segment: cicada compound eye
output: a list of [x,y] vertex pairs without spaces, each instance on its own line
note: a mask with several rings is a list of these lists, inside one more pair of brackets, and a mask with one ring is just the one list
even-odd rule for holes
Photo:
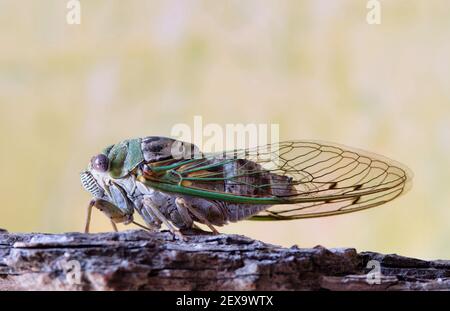
[[91,165],[94,170],[101,172],[105,172],[108,170],[109,166],[109,160],[107,156],[103,154],[101,154],[94,156],[91,160]]

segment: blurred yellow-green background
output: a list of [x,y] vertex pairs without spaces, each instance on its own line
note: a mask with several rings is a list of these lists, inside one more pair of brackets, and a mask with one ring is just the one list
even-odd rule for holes
[[[108,145],[126,138],[153,135],[169,136],[173,125],[180,123],[193,124],[194,115],[202,116],[204,123],[247,123],[280,124],[280,139],[320,139],[366,149],[395,159],[409,166],[415,174],[413,188],[404,196],[382,207],[344,216],[279,223],[254,223],[247,221],[222,227],[221,231],[246,235],[279,245],[309,247],[319,244],[329,247],[351,246],[361,250],[369,250],[427,258],[450,258],[450,76],[450,4],[448,0],[409,0],[381,1],[381,25],[368,25],[366,0],[252,1],[99,0],[81,1],[81,25],[70,25],[66,23],[67,0],[18,1],[0,0],[0,172],[0,227],[13,231],[41,231],[48,232],[79,231],[83,228],[86,205],[91,197],[79,185],[79,174],[92,156]],[[102,214],[93,213],[93,231],[111,230],[109,224]]]

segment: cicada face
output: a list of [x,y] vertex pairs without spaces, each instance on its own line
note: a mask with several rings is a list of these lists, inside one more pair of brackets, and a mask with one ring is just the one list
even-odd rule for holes
[[103,154],[99,154],[101,155],[94,156],[91,160],[86,171],[80,173],[81,182],[82,186],[96,198],[100,199],[105,196],[105,182],[107,182],[107,173],[109,165],[109,159]]
[[133,208],[132,204],[128,198],[125,190],[121,186],[114,182],[108,173],[108,170],[110,165],[108,157],[102,153],[93,157],[90,162],[86,171],[85,171],[80,174],[82,186],[89,192],[91,193],[96,203],[95,206],[107,215],[113,222],[117,223],[122,222],[127,223],[132,221]]

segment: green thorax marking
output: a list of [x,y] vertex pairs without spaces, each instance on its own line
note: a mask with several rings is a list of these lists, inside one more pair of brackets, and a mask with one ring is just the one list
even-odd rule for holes
[[125,140],[112,146],[106,148],[103,153],[108,156],[110,163],[109,174],[114,178],[122,178],[129,174],[133,170],[140,164],[144,161],[144,158],[141,147],[141,139],[140,138],[134,139]]

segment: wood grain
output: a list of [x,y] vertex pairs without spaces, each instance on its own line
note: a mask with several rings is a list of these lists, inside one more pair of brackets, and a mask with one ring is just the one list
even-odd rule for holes
[[[371,252],[358,253],[354,248],[329,249],[319,246],[310,249],[297,247],[285,248],[265,243],[238,235],[212,235],[204,233],[189,236],[186,242],[175,240],[169,232],[149,232],[134,230],[115,233],[86,234],[78,233],[50,234],[34,233],[17,234],[0,230],[0,290],[450,290],[450,260],[429,261],[393,255],[387,255]],[[367,275],[372,269],[366,266],[371,259],[380,264],[382,274],[369,274],[373,277],[381,276],[373,281]]]

